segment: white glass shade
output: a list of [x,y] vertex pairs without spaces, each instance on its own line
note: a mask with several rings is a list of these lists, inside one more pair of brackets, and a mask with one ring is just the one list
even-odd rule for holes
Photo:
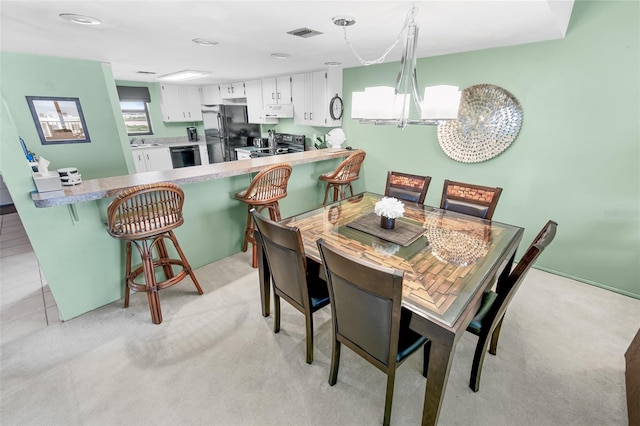
[[439,85],[425,88],[423,99],[422,108],[421,119],[436,120],[442,120],[457,119],[461,96],[461,92],[457,86]]
[[352,102],[351,117],[355,119],[376,120],[386,120],[403,118],[403,111],[406,116],[409,112],[410,96],[406,94],[400,94],[396,95],[394,87],[382,86],[365,88],[365,92],[352,92]]

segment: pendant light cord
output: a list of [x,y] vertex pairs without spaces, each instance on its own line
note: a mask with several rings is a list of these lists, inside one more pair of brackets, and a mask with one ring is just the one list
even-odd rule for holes
[[395,47],[401,39],[402,35],[408,27],[409,25],[413,23],[418,11],[414,3],[410,10],[396,39],[390,47],[386,49],[384,53],[378,58],[373,60],[366,60],[357,52],[355,48],[348,39],[347,34],[347,24],[343,25],[343,29],[344,39],[352,51],[354,55],[359,61],[362,65],[366,66],[383,63],[387,56]]

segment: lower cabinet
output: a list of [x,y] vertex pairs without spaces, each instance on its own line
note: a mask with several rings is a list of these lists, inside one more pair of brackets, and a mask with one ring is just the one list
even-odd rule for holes
[[137,173],[152,171],[158,171],[169,170],[173,168],[171,158],[170,152],[168,147],[156,147],[144,149],[142,148],[132,150],[136,171]]

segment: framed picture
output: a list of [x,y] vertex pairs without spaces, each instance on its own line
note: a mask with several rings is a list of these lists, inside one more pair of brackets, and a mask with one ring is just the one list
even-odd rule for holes
[[90,142],[89,136],[81,106],[78,98],[28,96],[26,98],[42,144],[45,145],[52,144],[85,143]]

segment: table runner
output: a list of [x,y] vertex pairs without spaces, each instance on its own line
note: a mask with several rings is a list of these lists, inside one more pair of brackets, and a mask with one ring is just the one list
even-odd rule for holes
[[380,217],[374,213],[370,213],[355,220],[347,224],[346,226],[405,247],[408,246],[420,237],[426,230],[421,226],[406,222],[396,218],[395,224],[395,228],[390,230],[381,228],[380,223]]

